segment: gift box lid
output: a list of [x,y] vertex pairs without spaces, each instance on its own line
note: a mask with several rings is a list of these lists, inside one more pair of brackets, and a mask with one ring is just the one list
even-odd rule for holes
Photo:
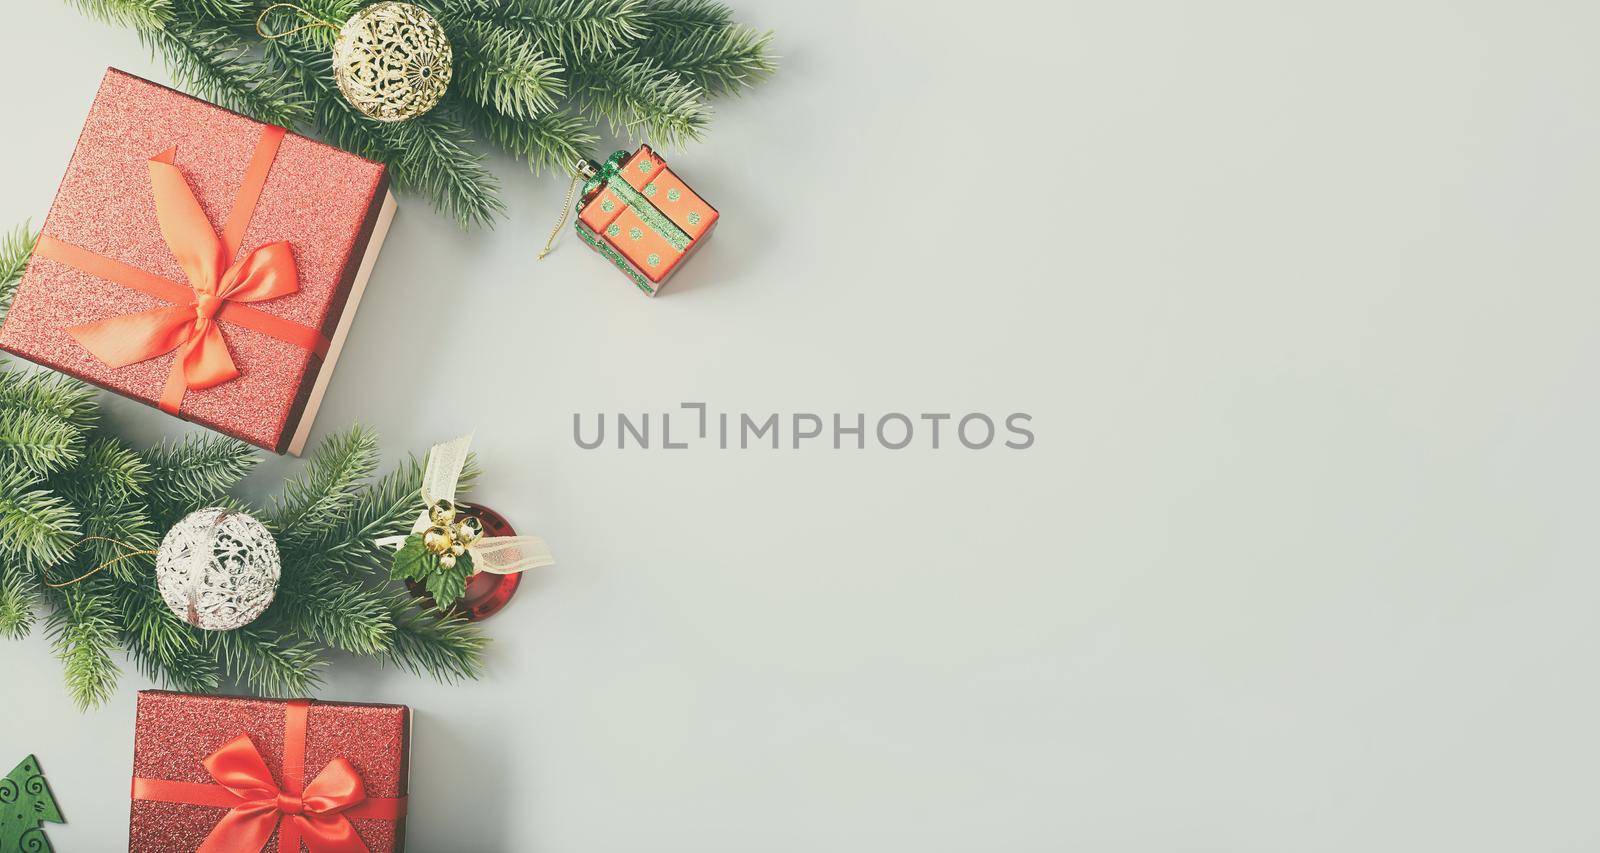
[[[217,233],[229,222],[268,125],[118,70],[108,68],[43,227],[41,236],[186,287],[188,282],[158,224],[148,161],[167,150]],[[288,241],[297,271],[299,291],[247,306],[330,339],[338,326],[388,189],[385,166],[289,132],[278,144],[239,243],[238,258],[267,243]],[[0,330],[1,349],[136,399],[155,402],[165,389],[174,358],[171,354],[115,368],[102,363],[66,331],[70,327],[174,304],[36,251]],[[316,352],[223,318],[219,322],[239,378],[183,395],[180,416],[282,453],[298,423],[323,360]]]

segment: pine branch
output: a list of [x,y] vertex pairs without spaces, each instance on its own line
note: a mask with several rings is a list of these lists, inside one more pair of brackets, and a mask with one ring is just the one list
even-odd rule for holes
[[712,96],[736,94],[776,71],[776,64],[770,54],[772,32],[761,33],[734,25],[705,28],[690,31],[677,38],[653,37],[640,46],[640,53]]
[[62,660],[68,692],[81,710],[103,703],[114,693],[120,672],[110,653],[118,648],[117,615],[104,593],[104,585],[95,579],[63,588],[54,596],[58,601],[47,621],[57,657]]
[[641,24],[652,39],[668,39],[686,36],[700,30],[723,28],[733,24],[733,14],[731,8],[716,0],[647,0],[642,11]]
[[248,22],[247,26],[252,26],[257,12],[255,0],[183,0],[185,6],[179,11],[182,17],[207,21],[216,25],[237,27],[243,22]]
[[40,477],[45,476],[73,465],[83,456],[83,436],[81,431],[70,423],[40,412],[17,409],[0,410],[0,465],[21,467]]
[[218,663],[212,651],[202,642],[200,631],[185,624],[172,613],[155,589],[152,569],[137,581],[118,585],[117,608],[121,616],[121,639],[143,674],[172,688],[192,692],[214,691],[219,686]]
[[271,630],[273,626],[263,618],[248,626],[230,631],[203,632],[201,636],[221,664],[224,674],[251,690],[266,695],[282,697],[307,695],[321,683],[321,671],[325,665],[311,642],[282,632]]
[[185,88],[191,89],[206,99],[265,122],[292,127],[308,120],[312,114],[309,108],[283,76],[261,62],[249,59],[245,42],[229,30],[186,20],[177,20],[160,29],[139,30],[140,38],[152,52],[163,57],[169,70]]
[[25,270],[38,236],[37,232],[31,231],[28,223],[24,223],[0,238],[0,316],[4,313],[16,288]]
[[20,639],[30,633],[34,619],[34,592],[29,575],[18,567],[8,567],[0,563],[0,635],[12,639]]
[[497,26],[516,28],[525,33],[549,54],[567,59],[590,58],[619,50],[644,35],[644,12],[641,0],[435,0],[433,5],[443,24],[453,37],[461,22],[486,22]]
[[144,452],[142,456],[150,471],[148,490],[157,512],[155,520],[158,524],[172,521],[188,512],[214,503],[248,474],[259,461],[258,453],[244,442],[212,434],[193,434],[169,445],[165,442]]
[[83,571],[102,566],[113,576],[124,581],[153,578],[154,565],[151,555],[138,553],[156,550],[159,541],[156,531],[145,514],[141,505],[130,501],[112,498],[89,496],[80,497],[69,492],[67,496],[81,513],[83,540],[74,547],[75,563],[84,567]]
[[471,142],[465,130],[448,118],[447,110],[437,109],[412,121],[389,125],[384,128],[384,135],[405,152],[394,166],[398,184],[402,178],[407,187],[430,198],[438,209],[455,219],[464,229],[476,225],[487,226],[504,213],[504,206],[498,194],[498,181],[486,167],[482,156],[471,153],[467,147]]
[[345,431],[329,436],[316,449],[305,472],[300,476],[287,481],[283,494],[274,500],[268,519],[281,542],[311,539],[337,525],[350,511],[368,478],[375,472],[378,461],[378,438],[372,430],[356,425]]
[[438,680],[447,683],[481,677],[483,668],[482,655],[488,643],[472,624],[459,616],[444,616],[432,610],[424,610],[403,591],[392,595],[388,603],[395,628],[392,647],[383,654],[384,660],[416,675],[429,674]]
[[534,39],[522,31],[500,27],[488,22],[463,20],[450,32],[455,55],[453,87],[473,102],[513,118],[529,118],[554,110],[556,99],[565,96],[565,83],[561,76],[561,64],[541,51]]
[[709,120],[708,109],[701,99],[702,90],[650,59],[629,60],[623,57],[611,57],[573,69],[571,85],[574,95],[587,106],[593,117],[608,120],[614,132],[635,138],[646,137],[660,144],[670,146],[699,139]]
[[173,18],[172,0],[68,0],[85,14],[110,24],[135,27],[141,30],[158,30]]
[[136,509],[131,500],[144,494],[146,485],[151,477],[151,468],[139,454],[116,439],[103,435],[90,440],[81,460],[69,475],[76,494],[112,501]]
[[58,496],[46,489],[38,487],[31,474],[20,468],[0,466],[0,556],[11,558],[27,557],[39,565],[52,565],[66,556],[79,535],[79,518],[77,512]]
[[326,572],[322,566],[315,563],[286,564],[272,608],[273,614],[289,630],[315,638],[332,647],[356,654],[374,655],[389,648],[394,627],[389,611],[379,597],[360,583]]
[[71,424],[81,430],[88,430],[99,419],[94,387],[57,373],[40,371],[24,374],[0,370],[0,409],[34,412]]
[[512,119],[469,103],[459,103],[458,108],[461,116],[476,133],[525,162],[536,175],[547,170],[556,174],[570,174],[579,160],[584,158],[600,138],[589,130],[590,122],[565,110],[547,113],[531,119],[521,120]]

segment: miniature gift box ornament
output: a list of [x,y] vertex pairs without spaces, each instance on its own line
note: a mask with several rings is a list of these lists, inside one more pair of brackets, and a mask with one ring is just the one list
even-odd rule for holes
[[583,240],[620,269],[647,295],[655,296],[664,282],[706,238],[718,219],[718,211],[687,186],[648,145],[642,145],[631,156],[625,151],[616,151],[602,164],[582,163],[579,170],[584,182],[577,208],[576,230]]
[[29,264],[0,330],[1,349],[275,452],[301,452],[395,208],[384,166],[113,69],[107,70]]

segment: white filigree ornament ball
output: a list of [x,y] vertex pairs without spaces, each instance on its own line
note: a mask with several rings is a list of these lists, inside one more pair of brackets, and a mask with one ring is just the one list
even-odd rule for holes
[[220,508],[208,508],[194,511],[176,524],[164,537],[156,557],[156,577],[159,593],[172,611],[187,623],[208,630],[232,630],[245,626],[261,615],[273,601],[282,571],[278,551],[270,530],[248,514]]
[[427,113],[445,96],[452,74],[452,48],[444,28],[427,10],[405,2],[380,2],[361,9],[345,22],[335,43],[332,58],[336,83],[349,102],[367,117],[386,122],[405,121]]

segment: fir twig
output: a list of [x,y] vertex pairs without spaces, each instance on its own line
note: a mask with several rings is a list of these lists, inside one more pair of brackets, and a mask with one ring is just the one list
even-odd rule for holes
[[83,452],[83,437],[81,431],[70,423],[41,412],[18,409],[0,410],[0,465],[17,465],[41,477],[63,469],[77,462]]
[[4,312],[25,270],[38,236],[36,232],[32,232],[28,224],[24,223],[0,238],[0,313]]
[[361,583],[328,573],[322,565],[314,563],[287,564],[279,593],[272,606],[275,615],[289,630],[316,638],[327,645],[356,654],[374,655],[384,651],[390,646],[394,627],[389,611],[378,596],[364,587]]
[[435,7],[447,29],[454,33],[461,22],[487,22],[498,26],[516,28],[527,34],[549,54],[567,59],[592,57],[618,50],[643,36],[644,10],[640,0],[436,0]]
[[26,556],[41,565],[53,565],[65,557],[80,532],[78,513],[59,496],[37,485],[31,473],[25,469],[8,465],[0,467],[0,556],[16,559]]
[[0,562],[0,636],[12,639],[19,639],[27,635],[31,629],[34,618],[34,592],[27,574],[18,566],[12,567]]
[[453,85],[470,100],[512,118],[529,118],[554,109],[557,99],[565,95],[565,87],[559,62],[543,53],[536,42],[526,33],[485,22],[464,20],[452,32],[456,58]]
[[96,390],[90,386],[60,374],[45,372],[18,373],[0,370],[0,408],[38,413],[73,425],[82,431],[91,428],[97,420],[98,413],[95,401]]
[[548,171],[558,174],[570,174],[578,161],[586,156],[600,138],[589,130],[590,123],[583,118],[565,110],[547,113],[531,119],[515,120],[469,103],[459,103],[458,108],[463,118],[475,132],[527,164],[536,175]]
[[157,30],[173,19],[173,0],[68,0],[87,15],[111,24],[134,27],[143,30]]
[[693,30],[676,38],[653,37],[641,46],[640,53],[712,96],[736,94],[775,72],[776,64],[770,53],[772,32],[762,33],[731,25]]
[[703,92],[696,86],[663,67],[659,62],[647,57],[632,61],[619,57],[613,57],[579,66],[572,73],[572,90],[596,118],[602,118],[609,122],[614,132],[636,138],[649,138],[661,144],[671,146],[699,139],[709,119],[709,109],[701,100]]
[[310,640],[294,638],[291,634],[271,630],[259,620],[249,626],[229,631],[203,632],[203,639],[216,656],[226,676],[254,691],[273,696],[304,696],[321,683],[321,670],[326,666]]
[[663,39],[686,36],[702,30],[722,28],[733,24],[733,14],[731,8],[717,0],[649,0],[644,4],[641,14],[641,24],[651,38]]
[[395,594],[387,601],[395,628],[393,645],[383,656],[386,661],[414,674],[430,674],[440,681],[449,682],[478,678],[482,673],[482,654],[488,643],[470,622],[458,616],[442,616],[435,611],[424,610],[403,592]]
[[214,691],[220,684],[217,656],[202,642],[201,632],[178,619],[159,596],[154,585],[152,570],[147,564],[142,582],[121,584],[117,591],[117,609],[122,614],[121,635],[124,646],[129,650],[143,674],[172,688],[193,692]]
[[310,118],[310,109],[284,77],[265,64],[248,58],[246,44],[229,30],[191,21],[175,21],[160,29],[139,30],[140,36],[148,48],[165,59],[169,69],[181,83],[207,99],[262,121],[285,126],[295,126]]
[[357,424],[346,431],[329,436],[315,449],[304,475],[287,480],[283,494],[274,500],[269,520],[281,541],[300,541],[313,538],[339,524],[349,512],[357,499],[365,482],[375,471],[379,459],[376,433]]
[[142,455],[150,470],[149,492],[160,513],[158,522],[175,520],[178,516],[215,502],[244,477],[260,461],[257,452],[243,441],[210,434],[195,434],[173,443],[163,443],[146,451]]
[[51,610],[48,621],[55,651],[63,663],[68,692],[81,710],[103,703],[113,694],[120,672],[111,655],[118,645],[117,615],[95,591],[100,585],[93,580],[57,591],[58,606]]

